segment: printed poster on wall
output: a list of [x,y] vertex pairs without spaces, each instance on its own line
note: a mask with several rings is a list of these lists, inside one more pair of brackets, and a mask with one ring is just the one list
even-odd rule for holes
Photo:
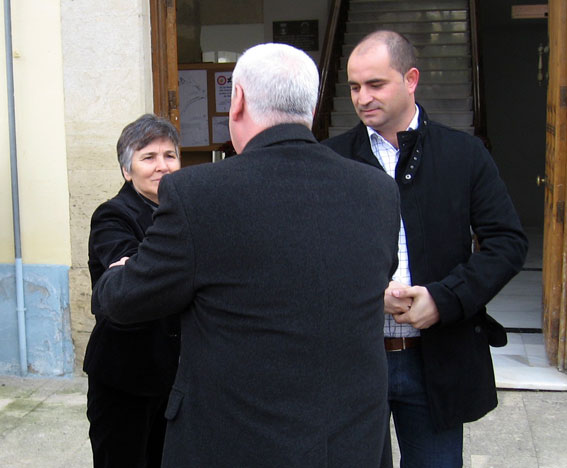
[[207,90],[207,74],[206,70],[179,70],[179,92],[181,131],[181,147],[205,146],[209,145],[208,109]]
[[215,72],[215,91],[216,113],[225,113],[229,112],[230,104],[231,100],[232,84],[232,71],[225,71],[221,72]]

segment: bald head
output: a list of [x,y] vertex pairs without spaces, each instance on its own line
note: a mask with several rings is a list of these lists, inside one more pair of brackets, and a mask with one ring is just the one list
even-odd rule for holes
[[355,47],[351,54],[351,58],[354,55],[364,55],[377,47],[382,45],[386,46],[389,55],[391,67],[403,75],[412,68],[416,67],[416,59],[414,47],[405,36],[393,31],[387,30],[379,30],[365,36]]

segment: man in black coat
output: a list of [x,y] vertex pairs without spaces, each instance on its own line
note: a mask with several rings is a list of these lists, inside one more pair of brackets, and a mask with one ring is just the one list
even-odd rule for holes
[[[389,31],[377,31],[364,38],[354,49],[348,61],[348,76],[353,104],[362,122],[352,130],[323,142],[344,156],[387,172],[397,183],[400,191],[402,220],[399,243],[399,267],[385,295],[385,342],[389,364],[389,398],[401,452],[401,467],[457,468],[462,466],[462,423],[478,419],[497,405],[495,385],[489,344],[503,346],[506,342],[505,330],[486,314],[485,306],[494,296],[522,267],[527,249],[527,242],[514,208],[490,155],[478,138],[430,121],[423,107],[416,105],[414,95],[419,78],[412,45],[402,35]],[[476,234],[480,248],[473,253],[471,230]]]
[[232,141],[238,155],[218,163],[189,167],[163,178],[158,191],[160,204],[143,244],[124,266],[109,269],[98,282],[93,293],[93,309],[123,324],[182,312],[181,358],[166,414],[168,422],[163,462],[164,468],[281,467],[378,467],[387,428],[387,372],[383,338],[383,294],[396,267],[399,224],[399,195],[394,182],[379,170],[347,160],[317,142],[309,130],[317,99],[318,75],[315,64],[305,53],[284,44],[265,44],[250,48],[239,60],[233,72],[233,91],[229,119]]

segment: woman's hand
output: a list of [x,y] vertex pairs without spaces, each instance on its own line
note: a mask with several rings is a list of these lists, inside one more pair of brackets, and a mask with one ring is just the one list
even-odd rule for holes
[[109,268],[112,268],[117,266],[121,266],[125,265],[126,261],[130,258],[128,257],[122,257],[120,260],[113,263],[109,265]]

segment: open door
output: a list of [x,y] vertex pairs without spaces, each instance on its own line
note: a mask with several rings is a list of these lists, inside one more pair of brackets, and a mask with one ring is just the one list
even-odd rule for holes
[[180,124],[178,94],[178,64],[177,41],[176,8],[176,0],[150,0],[151,29],[152,59],[154,102],[154,112],[158,115],[169,118],[180,132]]
[[550,0],[548,21],[550,46],[549,59],[549,79],[547,103],[546,166],[545,187],[545,215],[544,238],[543,283],[543,330],[548,358],[551,364],[564,371],[567,369],[567,332],[567,234],[565,230],[566,207],[567,141],[567,3],[563,0]]

